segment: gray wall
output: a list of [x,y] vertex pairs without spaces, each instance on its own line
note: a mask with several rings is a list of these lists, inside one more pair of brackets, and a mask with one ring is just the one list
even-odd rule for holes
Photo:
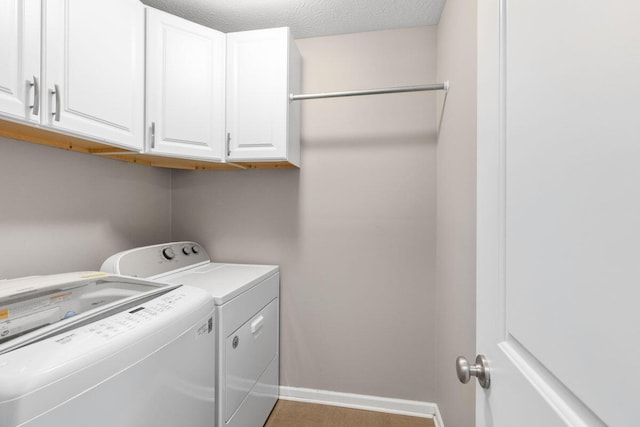
[[[281,265],[281,385],[428,401],[434,401],[435,219],[436,164],[434,92],[307,101],[302,105],[302,170],[173,172],[173,239],[198,239],[219,261],[274,263]],[[298,40],[303,60],[303,93],[431,83],[436,79],[436,27],[408,29]]]
[[438,140],[437,161],[437,283],[435,295],[437,326],[435,351],[437,401],[447,427],[466,427],[474,425],[475,402],[474,397],[475,383],[463,385],[458,382],[454,370],[454,360],[459,355],[464,355],[470,360],[475,358],[475,281],[476,167],[476,4],[475,0],[447,0],[438,28],[438,80],[450,79],[451,89],[444,100],[443,95],[438,98],[439,115],[442,119]]
[[170,171],[155,169],[0,137],[0,279],[29,275],[84,270],[97,270],[105,258],[115,252],[130,247],[164,241],[170,238]]

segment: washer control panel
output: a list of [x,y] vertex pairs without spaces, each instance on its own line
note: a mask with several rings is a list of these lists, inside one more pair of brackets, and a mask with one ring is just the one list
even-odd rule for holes
[[106,260],[101,267],[101,271],[116,274],[145,278],[153,277],[206,262],[210,262],[209,256],[205,249],[198,243],[189,241],[182,241],[137,248],[115,254]]
[[[158,315],[175,309],[176,304],[186,296],[184,292],[174,291],[142,306],[133,309],[127,312],[101,320],[86,327],[85,332],[102,339],[108,340],[127,331],[132,330],[139,326],[153,321]],[[57,343],[63,344],[65,340],[71,339],[72,334],[66,336],[56,340]]]

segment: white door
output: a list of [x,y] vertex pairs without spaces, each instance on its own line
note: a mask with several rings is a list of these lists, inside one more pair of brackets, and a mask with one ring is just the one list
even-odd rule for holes
[[640,2],[624,0],[595,1],[545,0],[479,0],[478,5],[478,262],[477,278],[478,353],[485,353],[490,365],[491,385],[488,390],[477,388],[477,427],[582,426],[640,426],[637,408],[640,391],[640,371],[635,366],[640,357],[640,92]]
[[144,109],[144,7],[138,0],[48,0],[43,3],[45,9],[45,36],[44,56],[47,117],[46,125],[128,148],[141,150],[143,145]]
[[38,123],[40,119],[40,100],[39,95],[41,87],[40,70],[40,0],[2,0],[0,4],[0,65],[0,114],[16,119],[32,121]]
[[288,123],[289,35],[288,28],[271,29],[240,32],[227,34],[227,130],[229,137],[227,156],[228,160],[285,159],[287,154]]
[[148,150],[153,153],[164,154],[181,157],[201,158],[220,161],[224,158],[225,135],[225,34],[158,10],[147,8],[147,123],[149,138]]

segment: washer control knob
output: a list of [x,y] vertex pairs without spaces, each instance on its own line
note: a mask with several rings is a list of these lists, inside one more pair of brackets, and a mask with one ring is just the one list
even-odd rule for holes
[[174,258],[175,258],[175,253],[172,248],[169,247],[162,250],[162,255],[163,255],[165,259],[170,260]]
[[198,254],[200,251],[199,247],[197,246],[193,246],[192,245],[191,250],[194,254]]
[[191,253],[188,247],[187,248],[186,246],[182,248],[182,250],[183,254],[188,256],[188,255],[192,254]]

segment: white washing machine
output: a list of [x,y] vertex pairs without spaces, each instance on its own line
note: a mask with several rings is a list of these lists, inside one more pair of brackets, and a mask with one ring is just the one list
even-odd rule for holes
[[183,241],[136,248],[113,255],[103,263],[101,269],[107,272],[196,287],[206,290],[213,296],[216,307],[216,336],[217,344],[215,365],[217,378],[216,389],[216,410],[217,426],[256,427],[264,424],[277,400],[279,392],[279,270],[277,266],[265,265],[230,264],[212,262],[204,248],[195,242]]
[[216,348],[213,344],[215,303],[208,294],[199,289],[121,277],[95,272],[85,272],[7,280],[0,283],[0,427],[159,427],[191,426],[206,427],[214,426],[215,371],[209,364]]

